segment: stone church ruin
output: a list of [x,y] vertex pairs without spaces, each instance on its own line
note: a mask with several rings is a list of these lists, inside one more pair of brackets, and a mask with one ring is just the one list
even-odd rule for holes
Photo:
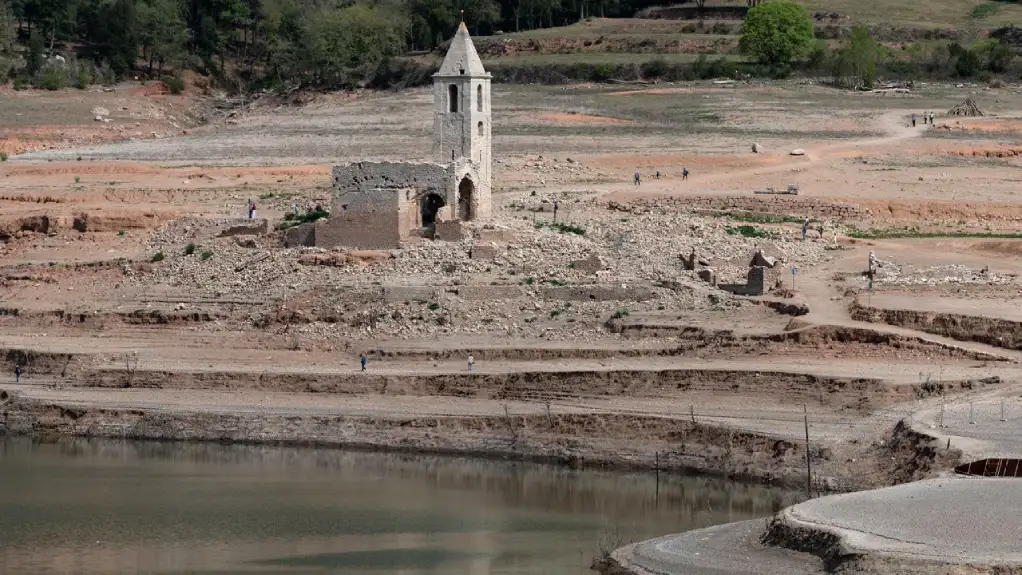
[[360,162],[334,167],[331,215],[329,219],[291,233],[287,241],[290,245],[309,245],[366,249],[394,249],[415,235],[445,239],[461,238],[460,222],[490,218],[491,210],[491,76],[484,68],[463,22],[453,39],[440,69],[433,77],[434,119],[433,162]]

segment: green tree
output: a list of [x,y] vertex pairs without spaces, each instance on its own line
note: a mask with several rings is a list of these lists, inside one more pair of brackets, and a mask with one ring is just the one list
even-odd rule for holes
[[839,84],[851,89],[866,88],[872,88],[876,80],[876,70],[880,55],[879,47],[870,34],[866,26],[858,23],[852,29],[837,52],[834,74],[836,80]]
[[147,61],[148,73],[152,74],[154,65],[157,65],[157,72],[162,73],[164,64],[178,62],[184,54],[185,45],[188,39],[188,33],[182,11],[182,4],[177,0],[144,0],[137,5],[137,16],[138,41],[141,47],[143,58]]
[[806,8],[799,4],[781,1],[762,4],[750,8],[744,22],[744,29],[740,42],[742,52],[757,59],[761,63],[769,66],[780,72],[786,72],[794,61],[807,56],[813,48],[814,30],[812,17]]
[[42,69],[45,60],[44,55],[45,48],[41,32],[37,31],[31,35],[28,45],[28,50],[26,56],[26,70],[30,76],[33,76]]
[[14,44],[16,31],[14,27],[15,21],[15,13],[12,0],[0,0],[0,53],[10,53]]
[[134,0],[115,0],[111,3],[102,5],[100,9],[100,21],[104,24],[95,32],[97,47],[96,54],[109,63],[111,69],[116,75],[122,76],[133,69],[138,55],[138,44],[136,28],[136,12]]
[[1000,40],[995,38],[985,40],[974,43],[972,50],[975,51],[982,61],[984,66],[991,72],[996,73],[1005,73],[1015,56],[1014,51],[1006,44]]
[[375,9],[363,4],[356,4],[339,9],[323,10],[310,20],[307,40],[302,49],[303,68],[309,73],[309,80],[322,87],[350,87],[358,85],[387,58],[398,53],[403,47],[400,25],[392,15],[385,15]]

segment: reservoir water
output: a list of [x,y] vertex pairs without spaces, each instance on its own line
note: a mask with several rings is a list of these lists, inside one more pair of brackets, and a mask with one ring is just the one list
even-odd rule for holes
[[0,574],[222,573],[259,574],[341,573],[351,575],[586,574],[601,546],[612,547],[673,532],[768,515],[797,499],[792,492],[714,479],[660,475],[658,492],[656,474],[577,470],[543,465],[415,455],[380,454],[321,449],[79,440],[42,444],[17,437],[0,441]]

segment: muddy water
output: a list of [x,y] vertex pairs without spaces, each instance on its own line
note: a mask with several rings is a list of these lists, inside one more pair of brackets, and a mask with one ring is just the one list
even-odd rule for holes
[[767,515],[794,500],[791,492],[700,478],[661,477],[658,497],[655,475],[571,470],[547,466],[422,456],[358,453],[330,450],[97,441],[39,444],[20,439],[0,440],[0,573],[342,573],[350,575],[473,574],[584,574],[603,540],[612,546],[677,531]]

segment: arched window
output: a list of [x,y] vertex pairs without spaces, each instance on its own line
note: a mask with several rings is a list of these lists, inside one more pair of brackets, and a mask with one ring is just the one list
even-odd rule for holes
[[480,121],[477,126],[478,132],[478,136],[484,136],[485,132],[484,124]]
[[452,84],[449,87],[449,112],[454,113],[458,113],[458,89],[456,85]]
[[483,112],[483,88],[481,84],[477,88],[477,112]]

